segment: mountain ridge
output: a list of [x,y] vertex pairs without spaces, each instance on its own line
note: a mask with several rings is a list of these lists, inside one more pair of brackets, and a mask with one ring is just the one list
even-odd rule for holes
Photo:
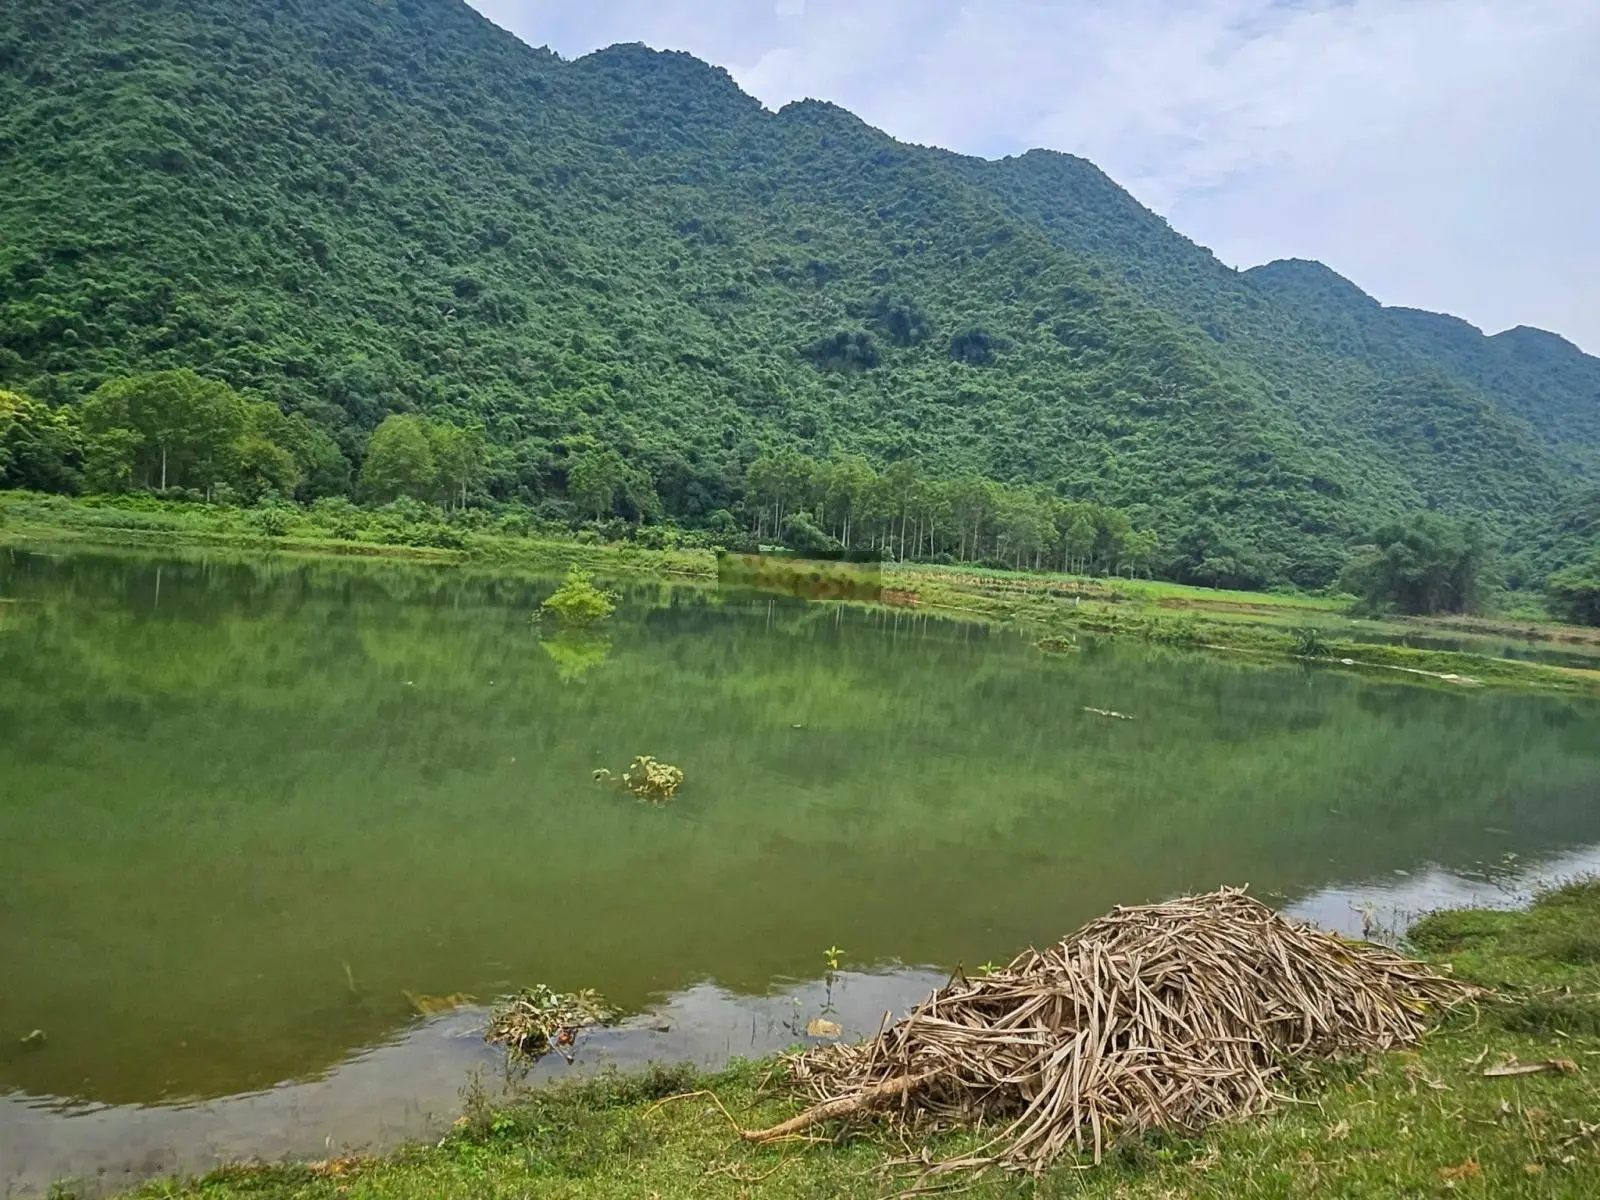
[[908,459],[947,478],[967,472],[1120,507],[1164,530],[1164,569],[1184,578],[1204,559],[1253,557],[1257,578],[1326,584],[1354,539],[1405,510],[1435,506],[1518,538],[1583,483],[1600,446],[1600,417],[1582,407],[1592,361],[1532,338],[1443,350],[1406,324],[1329,304],[1291,279],[1262,280],[1226,267],[1081,159],[1047,150],[991,161],[900,143],[825,100],[766,109],[724,72],[686,54],[624,44],[569,61],[520,42],[456,0],[50,4],[23,0],[0,57],[0,385],[70,406],[108,377],[183,365],[255,392],[321,425],[355,465],[386,413],[412,411],[484,426],[495,452],[481,497],[561,508],[571,456],[599,442],[654,478],[667,513],[688,525],[743,507],[746,470],[766,450],[864,454],[881,466]]

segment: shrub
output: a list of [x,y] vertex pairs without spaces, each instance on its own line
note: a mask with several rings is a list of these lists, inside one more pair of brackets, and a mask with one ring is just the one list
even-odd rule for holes
[[554,614],[564,624],[570,626],[585,626],[606,618],[615,611],[615,596],[595,587],[589,574],[574,566],[569,571],[563,584],[542,604],[542,609]]

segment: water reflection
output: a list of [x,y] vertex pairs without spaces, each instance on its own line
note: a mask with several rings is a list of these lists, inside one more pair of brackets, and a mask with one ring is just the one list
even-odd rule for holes
[[[435,1136],[459,1113],[463,1088],[476,1079],[492,1094],[503,1089],[507,1076],[504,1055],[481,1040],[487,1009],[466,1007],[419,1024],[384,1045],[362,1050],[323,1077],[214,1101],[182,1105],[67,1106],[20,1095],[0,1098],[0,1187],[8,1197],[44,1196],[51,1184],[70,1177],[106,1194],[148,1178],[175,1173],[192,1174],[246,1158],[270,1160],[380,1151],[414,1139]],[[870,1036],[887,1014],[899,1016],[947,979],[942,971],[892,966],[876,972],[842,972],[831,984],[818,980],[794,983],[763,996],[744,996],[708,982],[692,986],[611,1029],[583,1034],[573,1062],[549,1055],[521,1083],[534,1085],[607,1068],[634,1069],[656,1062],[688,1062],[713,1070],[733,1059],[759,1057],[803,1042],[808,1017],[824,1012],[842,1025],[846,1039]],[[1327,887],[1285,905],[1286,912],[1351,936],[1402,929],[1418,915],[1442,907],[1513,907],[1527,902],[1538,889],[1600,873],[1600,844],[1532,864],[1508,865],[1503,858],[1461,875],[1433,866],[1379,880]]]
[[[1435,691],[1085,639],[1081,654],[1048,657],[1011,635],[925,616],[694,588],[619,585],[624,602],[590,641],[537,630],[529,619],[557,582],[366,564],[0,555],[0,963],[1,1162],[32,1179],[169,1154],[306,1152],[305,1138],[378,1143],[453,1111],[463,1075],[487,1053],[448,1019],[417,1027],[405,993],[493,995],[529,983],[595,988],[648,1023],[596,1039],[590,1058],[660,1053],[706,1061],[784,1044],[793,980],[814,977],[829,944],[847,950],[840,1014],[857,1029],[924,992],[932,975],[883,970],[904,961],[938,973],[1056,937],[1111,906],[1244,881],[1347,929],[1354,896],[1423,903],[1404,888],[1482,873],[1509,853],[1540,862],[1600,840],[1600,709],[1564,699]],[[654,809],[593,783],[592,772],[645,753],[685,767],[688,779],[674,804]],[[50,1038],[27,1052],[16,1040],[36,1027]]]

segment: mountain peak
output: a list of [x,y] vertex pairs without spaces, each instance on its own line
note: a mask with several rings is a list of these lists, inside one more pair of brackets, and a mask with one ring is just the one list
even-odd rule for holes
[[1318,260],[1295,258],[1284,258],[1248,269],[1242,274],[1269,288],[1319,292],[1329,299],[1381,307],[1378,301],[1365,292],[1357,285]]
[[1559,334],[1541,328],[1524,325],[1517,325],[1492,336],[1491,340],[1515,349],[1532,349],[1544,353],[1555,353],[1590,358],[1594,357],[1587,354],[1577,345]]
[[759,104],[743,90],[726,69],[707,62],[685,51],[656,49],[639,42],[612,44],[575,60],[573,65],[582,68],[608,70],[627,74],[636,80],[670,84],[679,87],[704,87],[728,95],[735,95],[743,102]]

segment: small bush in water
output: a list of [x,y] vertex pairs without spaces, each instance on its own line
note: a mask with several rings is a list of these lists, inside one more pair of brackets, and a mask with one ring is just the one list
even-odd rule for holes
[[554,614],[566,625],[577,626],[588,625],[608,617],[615,611],[615,599],[613,595],[595,587],[589,575],[574,567],[569,572],[562,586],[542,604],[543,609]]

